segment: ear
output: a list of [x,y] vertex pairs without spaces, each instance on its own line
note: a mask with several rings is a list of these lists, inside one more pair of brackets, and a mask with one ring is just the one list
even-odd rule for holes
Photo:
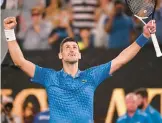
[[62,53],[60,53],[58,55],[60,60],[61,58],[62,60]]
[[81,59],[81,53],[79,53],[79,59]]

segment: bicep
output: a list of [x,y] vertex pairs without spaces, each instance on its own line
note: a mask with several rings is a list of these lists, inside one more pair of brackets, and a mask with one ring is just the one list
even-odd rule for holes
[[23,62],[21,66],[20,65],[20,69],[24,71],[28,76],[32,78],[33,76],[34,78],[35,68],[35,64],[29,61],[24,59],[22,62]]

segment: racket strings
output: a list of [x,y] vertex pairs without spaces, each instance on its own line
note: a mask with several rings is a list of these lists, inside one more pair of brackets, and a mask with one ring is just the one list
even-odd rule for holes
[[151,15],[154,9],[155,3],[155,1],[153,0],[127,0],[127,3],[129,7],[133,13],[134,14],[140,17],[147,17]]

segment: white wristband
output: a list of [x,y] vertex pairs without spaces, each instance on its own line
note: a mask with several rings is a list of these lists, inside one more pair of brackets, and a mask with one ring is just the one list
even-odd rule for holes
[[16,39],[14,29],[9,29],[11,30],[4,30],[7,42],[8,41],[15,41]]

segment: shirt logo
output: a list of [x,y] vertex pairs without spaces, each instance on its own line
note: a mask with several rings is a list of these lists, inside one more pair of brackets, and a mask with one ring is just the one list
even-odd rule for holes
[[83,79],[82,82],[84,83],[88,81]]

